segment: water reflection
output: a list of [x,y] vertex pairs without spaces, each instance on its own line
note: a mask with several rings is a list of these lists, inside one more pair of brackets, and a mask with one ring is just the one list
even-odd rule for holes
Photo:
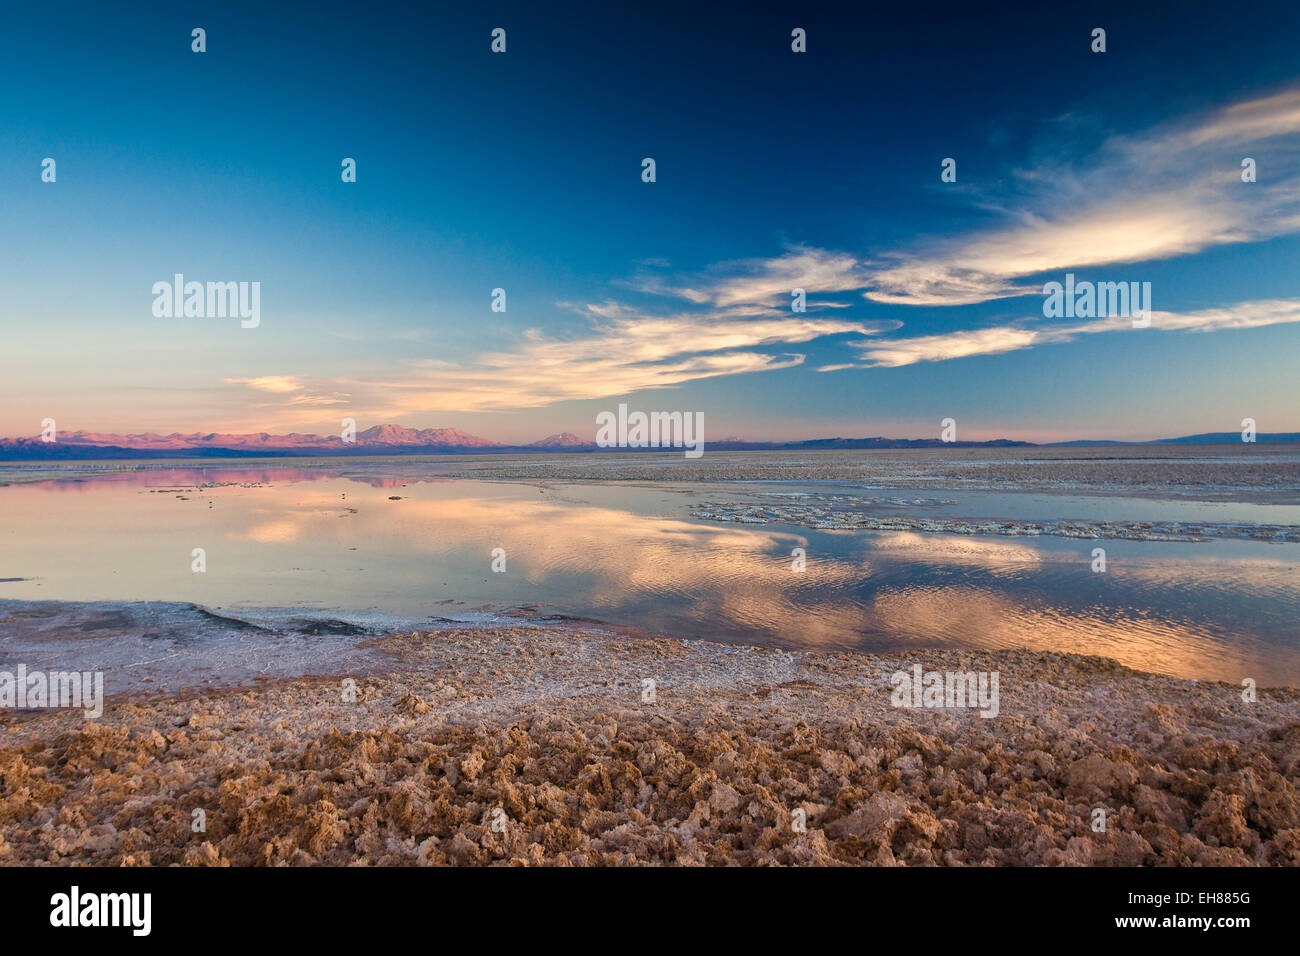
[[[204,468],[117,474],[76,481],[0,487],[1,578],[0,599],[188,601],[214,608],[289,607],[382,611],[418,619],[462,610],[530,605],[675,636],[830,649],[895,649],[921,646],[1010,647],[1102,654],[1137,668],[1185,676],[1300,685],[1298,545],[1234,541],[1191,544],[1108,542],[1109,566],[1105,575],[1090,571],[1091,542],[1056,539],[1006,539],[899,532],[814,531],[773,525],[713,524],[690,519],[682,489],[609,485],[539,485],[440,478],[431,481],[286,468]],[[489,570],[494,548],[506,549],[506,573]],[[192,549],[205,549],[207,572],[191,572]],[[793,570],[794,548],[807,551],[806,570]]]

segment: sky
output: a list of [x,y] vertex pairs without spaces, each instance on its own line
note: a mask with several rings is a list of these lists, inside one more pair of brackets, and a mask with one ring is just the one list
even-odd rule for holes
[[[1236,429],[1250,416],[1261,432],[1300,431],[1300,4],[1070,4],[1071,10],[953,5],[655,4],[315,4],[297,11],[250,3],[7,5],[0,18],[0,436],[35,436],[48,416],[63,430],[339,432],[341,422],[458,428],[500,442],[528,442],[565,430],[592,439],[597,413],[618,407],[703,413],[707,438],[936,437],[948,417],[962,440],[1146,439]],[[1150,283],[1151,320],[1045,316],[1044,284],[1074,281]],[[237,317],[154,315],[155,282],[259,282],[259,324],[245,329]],[[791,50],[793,29],[806,30],[806,53]],[[493,29],[506,30],[506,52],[491,51]],[[192,29],[206,30],[206,52],[193,52]],[[794,288],[806,289],[806,312],[792,311]],[[1256,182],[1242,182],[1242,159],[1254,159]],[[1092,52],[1094,28],[1105,29],[1106,52]],[[343,182],[343,159],[356,160],[356,182]],[[655,159],[655,182],[643,182],[643,158]],[[55,160],[55,182],[42,181],[44,159]],[[493,311],[493,289],[505,289],[505,311]],[[956,182],[941,179],[946,158],[955,160]]]

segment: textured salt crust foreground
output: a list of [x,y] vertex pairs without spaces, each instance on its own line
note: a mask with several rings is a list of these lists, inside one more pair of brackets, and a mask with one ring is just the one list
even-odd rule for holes
[[[1246,704],[1237,686],[1140,674],[1103,659],[1045,653],[922,651],[901,656],[800,652],[531,628],[502,628],[391,636],[366,642],[387,666],[357,678],[356,704],[342,703],[341,676],[303,678],[197,696],[112,701],[99,722],[56,711],[0,715],[0,862],[12,864],[757,864],[1300,864],[1300,692],[1268,689]],[[891,674],[919,663],[927,670],[999,671],[1000,715],[986,720],[971,710],[913,710],[891,707]],[[656,680],[656,704],[641,703],[643,678]],[[1091,829],[1097,807],[1108,811],[1105,833]],[[191,832],[194,810],[206,811],[206,832]],[[805,812],[807,833],[791,829],[794,810]]]

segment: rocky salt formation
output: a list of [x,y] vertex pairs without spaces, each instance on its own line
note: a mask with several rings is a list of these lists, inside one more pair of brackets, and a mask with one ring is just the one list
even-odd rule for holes
[[[812,653],[524,628],[400,635],[372,642],[383,663],[375,673],[355,675],[356,703],[344,703],[342,676],[297,679],[213,694],[112,702],[101,721],[84,721],[66,712],[9,713],[0,718],[0,862],[11,864],[203,865],[314,864],[445,865],[531,864],[1288,865],[1300,864],[1300,695],[1293,689],[1263,690],[1252,704],[1232,685],[1139,674],[1102,659],[1015,651],[991,653],[926,651],[894,656]],[[918,664],[927,670],[999,671],[1001,716],[986,720],[965,709],[913,710],[890,706],[891,674]],[[1106,832],[1092,830],[1097,808],[1106,810]],[[654,702],[643,701],[647,679],[654,681]],[[194,832],[195,810],[203,811],[204,831]],[[800,810],[807,832],[791,827]]]

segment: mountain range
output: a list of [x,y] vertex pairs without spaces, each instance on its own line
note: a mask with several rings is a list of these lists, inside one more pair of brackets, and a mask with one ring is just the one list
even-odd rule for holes
[[[595,443],[568,432],[557,433],[530,444],[517,445],[495,442],[449,427],[417,429],[385,423],[356,433],[354,442],[344,442],[340,436],[297,433],[278,435],[263,432],[247,434],[219,433],[122,434],[75,431],[58,434],[55,443],[36,438],[0,439],[0,460],[112,458],[197,457],[261,457],[467,453],[584,452],[639,449],[600,449]],[[945,447],[1033,447],[1036,443],[1003,439],[989,441],[944,443],[938,439],[852,438],[830,438],[788,442],[752,442],[732,437],[705,444],[715,450],[895,449]],[[1240,435],[1235,432],[1199,434],[1144,443],[1096,440],[1053,443],[1041,447],[1064,446],[1158,444],[1219,444],[1240,443]],[[1300,433],[1258,434],[1259,443],[1300,443]]]
[[340,435],[252,433],[144,433],[124,434],[91,432],[83,430],[56,433],[55,442],[46,442],[39,436],[0,440],[0,460],[126,457],[195,457],[222,456],[243,457],[309,455],[391,454],[544,450],[542,451],[589,450],[597,446],[567,432],[554,434],[531,444],[519,446],[496,442],[447,427],[416,429],[394,424],[382,424],[357,432],[353,442],[345,442]]

